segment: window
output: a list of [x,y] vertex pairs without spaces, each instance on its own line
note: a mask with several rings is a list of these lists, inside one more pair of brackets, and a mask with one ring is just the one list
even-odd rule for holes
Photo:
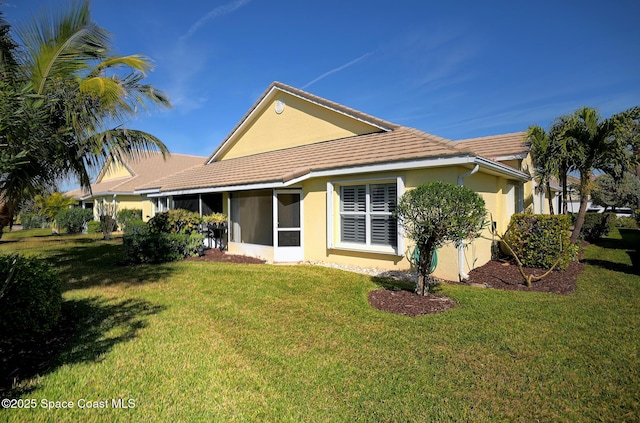
[[371,246],[378,246],[397,247],[397,221],[393,216],[396,207],[397,197],[397,188],[395,183],[385,184],[348,185],[340,187],[340,242],[360,244]]

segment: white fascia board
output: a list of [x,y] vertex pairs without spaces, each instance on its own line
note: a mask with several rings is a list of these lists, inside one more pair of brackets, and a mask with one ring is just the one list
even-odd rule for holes
[[519,159],[525,159],[527,156],[527,154],[512,154],[514,155],[499,156],[495,157],[495,160],[498,161],[514,160]]
[[153,189],[148,189],[134,190],[134,194],[142,195],[149,194],[158,193],[160,190],[160,188],[151,188]]
[[506,176],[516,179],[524,181],[528,181],[532,179],[530,175],[512,168],[508,166],[495,162],[491,160],[480,157],[475,157],[474,163],[478,164],[482,167],[488,168],[492,170],[503,174]]
[[179,190],[156,192],[147,194],[148,197],[158,197],[182,195],[199,194],[209,193],[228,192],[253,190],[281,188],[286,188],[289,184],[286,185],[282,182],[269,182],[267,183],[260,183],[217,187],[201,188]]
[[103,192],[96,192],[82,198],[83,200],[86,199],[93,197],[105,197],[117,195],[135,195],[138,193],[134,192],[126,191],[122,192],[114,191],[107,191]]

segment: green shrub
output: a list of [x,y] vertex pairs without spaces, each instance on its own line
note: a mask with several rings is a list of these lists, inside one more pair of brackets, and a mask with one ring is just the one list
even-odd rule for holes
[[191,256],[197,256],[202,249],[204,238],[201,234],[150,233],[142,234],[134,234],[124,235],[123,244],[124,253],[127,260],[132,263],[159,263],[179,260]]
[[588,241],[595,241],[609,234],[611,230],[615,227],[616,215],[608,212],[606,213],[586,213],[585,217],[585,221],[581,230],[581,238],[582,238]]
[[622,217],[618,217],[615,221],[615,225],[617,228],[628,229],[638,229],[638,222],[632,217],[628,217],[624,216]]
[[570,243],[570,232],[571,220],[568,215],[514,214],[511,219],[509,228],[504,238],[519,258],[525,267],[548,269],[559,259],[556,269],[566,269],[571,261],[577,255],[577,248]]
[[61,313],[62,293],[58,276],[53,267],[41,259],[30,257],[0,255],[0,289],[4,290],[0,294],[0,342],[19,342],[33,340],[48,332],[56,326]]
[[116,214],[116,219],[118,224],[123,232],[126,231],[127,224],[132,220],[141,221],[142,219],[142,209],[121,209]]
[[639,227],[640,227],[640,209],[635,209],[634,212],[634,217]]
[[88,222],[87,223],[87,232],[90,233],[96,233],[101,232],[101,226],[99,221],[92,220]]
[[34,229],[45,228],[48,224],[46,217],[37,214],[31,213],[22,213],[20,216],[20,221],[23,229]]
[[228,219],[226,214],[222,213],[213,213],[213,214],[205,216],[203,216],[203,221],[206,223],[218,223],[218,224],[227,222]]
[[141,219],[136,219],[128,221],[124,230],[124,235],[141,234],[145,234],[149,233],[149,225]]
[[56,219],[59,227],[65,229],[67,233],[74,234],[81,233],[83,230],[86,223],[93,219],[93,211],[89,209],[77,208],[70,208],[68,209],[63,209],[57,214]]
[[186,234],[199,233],[201,224],[203,223],[203,218],[196,212],[180,209],[178,209],[156,214],[149,222],[150,233],[171,233]]

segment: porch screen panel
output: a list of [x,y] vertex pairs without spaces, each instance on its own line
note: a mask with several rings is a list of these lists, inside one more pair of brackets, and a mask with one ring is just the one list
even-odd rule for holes
[[174,209],[182,209],[194,212],[199,212],[199,199],[198,195],[185,195],[181,196],[174,196]]
[[214,193],[212,194],[204,194],[201,196],[202,202],[202,214],[206,216],[215,213],[223,213],[223,202],[221,193]]
[[273,246],[273,195],[271,190],[262,190],[258,191],[252,191],[232,193],[230,214],[231,218],[231,238],[233,242],[237,242],[269,246]]

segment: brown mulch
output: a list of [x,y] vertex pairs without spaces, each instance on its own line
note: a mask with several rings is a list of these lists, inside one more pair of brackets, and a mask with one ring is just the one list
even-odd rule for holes
[[[576,262],[571,262],[568,268],[562,271],[554,271],[540,281],[534,282],[528,288],[524,283],[523,279],[516,265],[507,262],[491,261],[486,264],[471,271],[468,280],[462,283],[454,282],[444,282],[446,283],[470,285],[485,288],[566,294],[574,292],[577,286],[577,278],[584,268],[583,264]],[[369,293],[369,302],[371,306],[382,311],[414,317],[429,314],[442,312],[456,306],[455,301],[441,294],[428,294],[424,297],[408,291],[381,289]],[[538,269],[524,268],[526,274],[540,275],[545,272]]]
[[[576,290],[578,275],[583,271],[584,265],[578,262],[570,262],[569,266],[566,270],[558,271],[554,271],[543,279],[532,283],[530,287],[526,286],[520,273],[516,265],[508,262],[491,261],[486,264],[469,272],[470,279],[465,283],[473,283],[483,285],[488,288],[526,291],[545,292],[559,294],[568,294],[572,293]],[[539,269],[524,268],[526,275],[532,274],[538,276],[543,275],[546,271]]]
[[212,248],[204,251],[204,256],[186,258],[185,260],[190,261],[218,262],[244,263],[247,264],[264,264],[265,260],[253,257],[250,257],[242,255],[238,255],[230,254],[225,251],[222,251],[217,248]]
[[415,317],[427,314],[432,314],[442,312],[454,307],[456,304],[454,300],[444,295],[430,293],[424,296],[421,296],[409,291],[403,290],[379,289],[369,293],[368,299],[371,306],[379,310],[411,317]]

